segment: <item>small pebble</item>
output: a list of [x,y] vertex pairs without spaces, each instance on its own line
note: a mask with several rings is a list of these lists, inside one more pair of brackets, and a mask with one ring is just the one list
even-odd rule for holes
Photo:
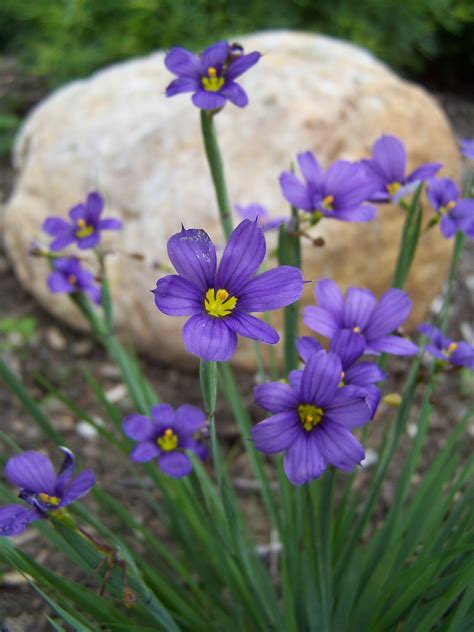
[[72,354],[79,357],[88,355],[93,349],[93,344],[91,340],[86,338],[77,342],[72,345]]
[[49,327],[46,331],[46,339],[49,346],[56,351],[60,351],[65,349],[67,345],[67,341],[61,332],[57,328],[53,327]]
[[123,384],[118,384],[105,392],[106,398],[112,403],[116,403],[124,399],[127,395],[127,387]]
[[366,451],[365,457],[361,462],[361,466],[365,469],[367,469],[376,463],[377,463],[379,457],[378,453],[373,450],[369,448]]
[[410,438],[414,438],[416,436],[418,429],[416,424],[408,424],[407,429],[407,433]]

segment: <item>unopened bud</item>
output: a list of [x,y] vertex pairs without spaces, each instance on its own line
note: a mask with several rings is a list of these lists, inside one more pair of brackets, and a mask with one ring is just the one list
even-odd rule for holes
[[394,407],[399,407],[401,404],[402,399],[401,398],[401,394],[393,392],[395,393],[390,393],[386,395],[382,398],[382,403],[389,406]]

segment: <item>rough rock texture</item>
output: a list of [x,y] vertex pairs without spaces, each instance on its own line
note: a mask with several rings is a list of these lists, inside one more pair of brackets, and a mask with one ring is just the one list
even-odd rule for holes
[[[90,190],[99,189],[106,199],[108,214],[121,217],[127,225],[121,235],[105,239],[122,253],[108,258],[117,327],[143,350],[172,363],[185,365],[191,362],[181,342],[182,319],[166,317],[156,311],[150,292],[157,278],[156,261],[166,262],[166,241],[183,223],[188,227],[204,227],[216,241],[221,238],[216,205],[203,152],[197,110],[191,105],[189,94],[166,100],[164,90],[171,77],[163,66],[163,52],[120,64],[58,90],[36,108],[24,124],[16,145],[14,157],[19,179],[4,216],[5,240],[19,278],[50,311],[77,326],[81,321],[65,297],[51,297],[46,287],[47,263],[26,255],[29,242],[39,236],[41,223],[47,215],[62,215]],[[364,50],[330,38],[295,32],[269,32],[241,38],[246,50],[261,50],[265,57],[242,80],[251,102],[243,111],[229,105],[218,117],[217,124],[226,165],[230,193],[233,203],[263,202],[277,216],[287,210],[278,185],[278,174],[287,167],[298,151],[312,149],[325,166],[337,158],[358,159],[367,154],[374,139],[382,132],[397,134],[408,146],[411,168],[424,161],[439,160],[445,164],[444,173],[456,177],[458,168],[457,147],[444,113],[423,89],[401,80]],[[307,280],[330,276],[343,286],[367,286],[380,295],[390,284],[403,218],[398,209],[382,207],[375,222],[357,225],[325,221],[317,229],[327,242],[323,249],[304,244],[304,272]],[[424,238],[407,288],[416,304],[411,323],[419,322],[444,279],[450,247],[433,229]],[[253,348],[240,342],[236,362],[242,367],[253,368]],[[143,252],[146,261],[138,261],[126,256],[125,252]],[[306,286],[304,302],[313,302],[312,287]]]

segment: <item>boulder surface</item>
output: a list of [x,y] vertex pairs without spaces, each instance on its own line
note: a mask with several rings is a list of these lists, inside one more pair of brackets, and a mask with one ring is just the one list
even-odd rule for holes
[[[156,310],[150,290],[163,272],[156,264],[167,263],[166,242],[181,226],[204,228],[216,242],[223,244],[215,199],[204,155],[197,112],[187,94],[168,99],[163,94],[172,77],[163,66],[164,52],[158,52],[146,57],[111,66],[84,80],[74,82],[54,92],[27,117],[13,150],[18,182],[4,212],[5,242],[19,279],[49,311],[75,326],[81,326],[81,319],[65,296],[51,296],[46,286],[47,262],[27,256],[28,244],[40,235],[42,221],[49,215],[63,215],[91,190],[100,190],[106,201],[106,215],[121,217],[125,226],[120,235],[110,234],[104,241],[117,252],[108,258],[117,329],[149,355],[177,365],[193,363],[182,344],[181,329],[184,319],[166,317]],[[353,160],[369,155],[371,144],[382,132],[399,136],[408,148],[410,169],[426,161],[443,161],[444,174],[457,177],[459,165],[456,143],[446,117],[436,102],[424,89],[402,80],[364,49],[323,36],[288,31],[259,33],[239,39],[247,51],[258,50],[264,54],[259,64],[240,79],[251,101],[243,111],[229,104],[216,118],[232,204],[263,203],[275,217],[288,212],[278,184],[278,175],[294,161],[297,151],[312,150],[325,167],[338,158]],[[306,279],[333,278],[344,288],[351,285],[368,287],[380,296],[390,285],[404,217],[399,208],[380,207],[377,220],[367,224],[350,224],[326,220],[314,232],[325,239],[325,247],[314,247],[310,241],[303,241],[303,268]],[[424,235],[407,287],[414,302],[411,326],[421,321],[431,300],[439,292],[447,270],[450,246],[435,229]],[[254,369],[253,347],[241,340],[235,362],[239,367]],[[303,300],[307,305],[314,302],[312,287],[307,284]],[[129,253],[142,253],[142,261],[130,257]],[[269,237],[269,252],[274,250],[274,236]]]

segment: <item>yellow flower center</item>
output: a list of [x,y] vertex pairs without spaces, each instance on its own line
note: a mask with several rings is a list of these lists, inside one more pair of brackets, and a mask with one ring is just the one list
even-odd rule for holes
[[67,282],[71,285],[75,285],[77,282],[77,277],[74,275],[69,275],[67,278]]
[[208,68],[208,76],[202,77],[201,81],[203,86],[206,91],[217,92],[223,86],[225,81],[223,77],[218,77],[216,69],[213,67]]
[[398,182],[394,182],[387,184],[386,187],[388,191],[391,196],[395,195],[400,189],[401,188],[401,184]]
[[457,349],[458,345],[456,342],[451,342],[448,347],[442,350],[442,354],[446,357],[449,358],[454,352]]
[[439,212],[443,215],[447,213],[448,213],[449,210],[453,209],[456,205],[456,201],[450,201],[447,205],[440,207]]
[[322,201],[322,203],[325,209],[331,211],[333,210],[334,195],[327,195]]
[[237,297],[229,297],[229,293],[224,289],[220,289],[216,292],[212,287],[206,292],[205,299],[205,308],[207,313],[215,317],[223,317],[229,315],[235,307],[237,303]]
[[43,503],[54,506],[58,506],[60,504],[61,500],[59,497],[55,496],[51,496],[45,493],[39,493],[38,495],[38,499]]
[[81,218],[82,219],[78,219],[76,224],[77,228],[75,233],[76,237],[80,238],[84,238],[90,236],[94,231],[94,230],[93,226],[88,225],[85,220]]
[[323,414],[323,409],[309,404],[300,404],[298,407],[298,413],[302,424],[305,430],[309,432],[322,420]]
[[353,329],[353,332],[357,333],[361,333],[361,328],[359,326],[355,326]]
[[172,451],[176,449],[178,445],[178,436],[174,433],[172,429],[168,428],[164,432],[162,436],[157,438],[157,445],[164,451]]

